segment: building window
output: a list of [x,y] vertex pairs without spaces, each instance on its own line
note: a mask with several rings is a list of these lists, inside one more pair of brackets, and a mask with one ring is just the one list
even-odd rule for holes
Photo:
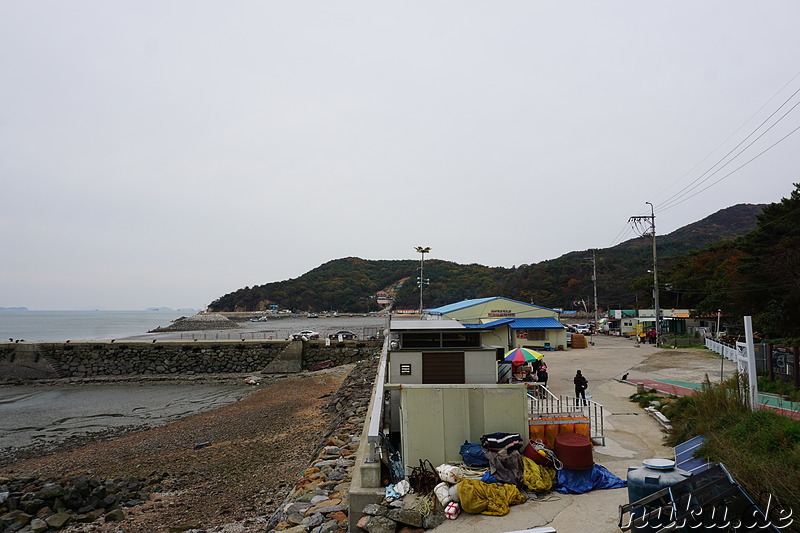
[[439,332],[410,332],[401,334],[401,346],[406,349],[411,348],[436,348],[440,347],[440,336]]
[[527,330],[527,340],[546,340],[546,330]]
[[412,369],[411,364],[400,364],[400,375],[410,375],[412,374],[411,367]]
[[472,331],[444,332],[439,331],[435,332],[407,332],[401,333],[401,347],[404,349],[427,348],[464,348],[481,347],[481,342],[480,333]]

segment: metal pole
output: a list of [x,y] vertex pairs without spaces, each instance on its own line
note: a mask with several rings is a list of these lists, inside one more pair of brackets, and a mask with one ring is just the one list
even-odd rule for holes
[[414,248],[421,254],[420,276],[419,274],[418,282],[420,291],[420,296],[419,313],[421,319],[423,312],[423,287],[426,282],[424,275],[424,254],[429,252],[431,248],[427,247],[418,246]]
[[598,310],[597,289],[596,282],[597,278],[596,273],[596,263],[595,250],[593,250],[593,273],[592,277],[594,293],[594,317],[595,327],[597,327],[598,319]]
[[420,293],[419,313],[421,318],[423,311],[423,296],[424,274],[424,252],[421,252],[421,261],[419,281]]
[[661,334],[660,319],[659,297],[657,268],[657,256],[656,241],[655,218],[653,204],[649,202],[644,202],[651,206],[651,218],[652,240],[653,266],[653,275],[654,297],[655,315],[656,337],[656,344],[658,347],[658,342]]
[[720,323],[721,309],[718,309],[717,325],[716,332],[716,339],[719,340],[720,338]]

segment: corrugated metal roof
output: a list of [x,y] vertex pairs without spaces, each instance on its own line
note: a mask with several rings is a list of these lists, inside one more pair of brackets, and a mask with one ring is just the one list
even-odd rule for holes
[[543,317],[541,318],[522,318],[516,319],[508,325],[512,329],[564,329],[564,327],[557,319],[550,317]]
[[470,307],[494,300],[497,297],[465,300],[461,302],[450,304],[432,309],[427,309],[425,312],[429,314],[444,314]]
[[492,329],[496,327],[504,325],[514,321],[516,319],[510,318],[505,318],[482,324],[465,324],[465,327],[475,329]]
[[437,315],[438,314],[445,314],[460,310],[477,305],[483,304],[495,300],[503,300],[541,309],[552,310],[552,309],[524,302],[519,301],[504,297],[488,297],[486,298],[472,299],[452,304],[449,304],[438,308],[428,309],[424,313]]
[[459,322],[454,320],[434,320],[392,319],[390,325],[390,330],[394,331],[407,330],[441,330],[464,329],[466,327]]
[[470,328],[483,329],[490,329],[501,326],[507,325],[512,329],[564,329],[564,327],[557,319],[550,317],[543,317],[541,318],[510,318],[502,319],[480,325],[466,326]]

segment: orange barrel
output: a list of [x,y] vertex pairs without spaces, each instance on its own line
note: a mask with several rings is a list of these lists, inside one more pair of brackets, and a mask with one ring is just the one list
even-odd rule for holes
[[554,450],[557,456],[565,468],[580,470],[590,469],[594,466],[591,441],[586,437],[575,433],[559,433],[555,438]]

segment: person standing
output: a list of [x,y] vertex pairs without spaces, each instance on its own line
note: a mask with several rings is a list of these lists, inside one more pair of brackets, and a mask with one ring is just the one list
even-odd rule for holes
[[581,398],[583,402],[583,405],[587,405],[585,392],[588,387],[588,382],[582,374],[581,370],[577,370],[576,374],[573,380],[575,389],[576,406]]
[[548,374],[546,365],[542,365],[537,372],[537,378],[538,382],[542,383],[545,388],[547,385],[548,378]]

